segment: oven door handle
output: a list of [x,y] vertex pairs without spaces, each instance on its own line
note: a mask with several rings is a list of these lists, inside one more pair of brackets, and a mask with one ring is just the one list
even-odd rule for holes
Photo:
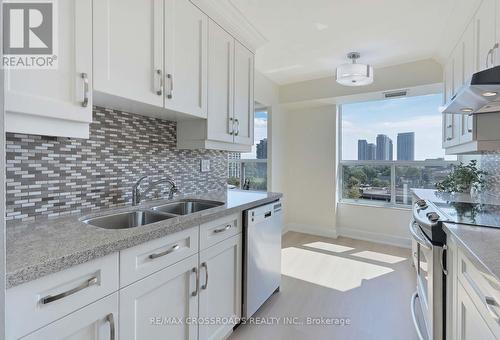
[[420,229],[417,223],[413,220],[410,222],[409,229],[411,234],[414,240],[420,244],[423,247],[428,250],[432,250],[432,245],[429,240],[428,240]]
[[410,303],[411,313],[415,329],[419,340],[425,340],[424,336],[422,334],[418,324],[415,309],[415,304],[416,300],[418,297],[418,292],[414,292],[414,293],[411,298],[411,305]]

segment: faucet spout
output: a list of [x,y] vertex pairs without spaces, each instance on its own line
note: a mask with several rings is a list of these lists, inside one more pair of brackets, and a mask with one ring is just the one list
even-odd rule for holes
[[171,188],[170,189],[168,199],[172,199],[175,193],[179,192],[178,188],[175,182],[169,177],[165,177],[153,182],[142,192],[140,190],[140,186],[143,180],[147,178],[147,176],[143,176],[135,183],[132,189],[132,205],[135,206],[139,204],[144,196],[157,186],[161,184],[166,183],[170,184]]

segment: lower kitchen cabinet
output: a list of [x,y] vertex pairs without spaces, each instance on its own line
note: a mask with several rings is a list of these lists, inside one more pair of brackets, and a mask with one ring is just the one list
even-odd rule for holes
[[198,326],[194,323],[187,322],[198,317],[198,294],[199,290],[198,271],[198,255],[194,255],[120,290],[120,340],[144,340],[177,339],[196,340],[198,336]]
[[118,340],[118,292],[111,295],[70,314],[67,316],[54,322],[43,328],[22,338],[26,340]]
[[457,335],[457,339],[464,340],[475,340],[479,339],[484,340],[495,340],[497,339],[490,329],[478,310],[465,290],[459,282],[457,292],[457,315],[458,319]]
[[[233,322],[241,317],[242,262],[242,234],[238,234],[215,245],[201,252],[200,253],[200,281],[199,314],[200,320],[207,320],[211,322],[199,324],[199,340],[218,339],[223,339],[231,332],[234,325]],[[222,320],[221,322],[212,322],[217,319]]]

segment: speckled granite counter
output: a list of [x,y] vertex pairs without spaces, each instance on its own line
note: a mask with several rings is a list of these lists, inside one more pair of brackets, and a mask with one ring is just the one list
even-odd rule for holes
[[118,209],[101,210],[97,213],[84,215],[76,215],[26,223],[12,222],[7,225],[6,249],[7,253],[6,284],[8,288],[36,279],[91,260],[118,251],[173,233],[193,227],[205,222],[271,202],[281,198],[283,194],[229,190],[227,191],[179,197],[177,199],[195,198],[225,202],[222,206],[191,214],[177,217],[135,228],[115,230],[104,229],[85,224],[80,219],[113,213],[145,209],[170,201],[160,200],[145,203],[135,207],[130,206]]
[[500,286],[500,229],[481,227],[477,227],[465,225],[445,223],[444,226],[445,232],[449,235],[453,235],[458,242],[458,246],[465,251],[466,255],[475,263],[484,274],[492,278],[492,282],[496,281]]
[[[496,280],[500,285],[500,229],[485,227],[479,227],[467,225],[450,223],[444,223],[444,230],[448,235],[452,235],[457,239],[459,247],[465,251],[469,258],[478,265],[485,275],[490,276],[492,280]],[[423,189],[414,189],[413,191],[416,196],[421,199],[440,204],[452,203],[454,202],[479,203],[495,205],[500,205],[500,198],[489,195],[481,195],[473,197],[468,194],[456,194],[440,193],[435,190]]]

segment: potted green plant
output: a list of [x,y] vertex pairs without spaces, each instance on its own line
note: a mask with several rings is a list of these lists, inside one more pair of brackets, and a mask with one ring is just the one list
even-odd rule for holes
[[477,168],[477,160],[472,160],[466,165],[461,162],[457,165],[453,167],[452,171],[441,181],[436,184],[437,190],[441,192],[456,193],[469,193],[481,190],[485,185],[486,181],[484,177],[488,173]]

